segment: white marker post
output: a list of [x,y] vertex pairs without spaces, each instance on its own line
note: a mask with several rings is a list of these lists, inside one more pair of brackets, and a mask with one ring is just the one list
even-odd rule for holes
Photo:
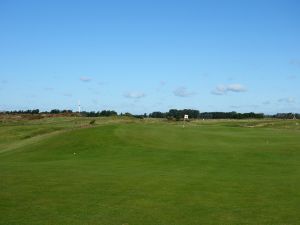
[[184,120],[183,129],[185,126],[185,121],[189,119],[189,116],[188,115],[184,115]]

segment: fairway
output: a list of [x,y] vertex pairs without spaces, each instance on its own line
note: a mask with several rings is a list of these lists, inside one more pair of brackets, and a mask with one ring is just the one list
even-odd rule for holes
[[270,224],[274,225],[293,224],[300,224],[300,129],[295,120],[192,121],[183,128],[181,122],[170,122],[158,120],[118,119],[107,119],[97,118],[95,126],[89,126],[89,118],[50,118],[30,121],[8,121],[0,123],[0,224],[7,225],[33,224],[70,225],[98,224],[105,225],[176,225],[223,224]]

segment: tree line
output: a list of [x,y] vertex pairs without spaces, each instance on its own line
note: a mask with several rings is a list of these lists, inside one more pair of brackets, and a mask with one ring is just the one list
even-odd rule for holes
[[182,110],[172,109],[165,113],[159,112],[154,112],[149,114],[149,117],[154,118],[162,118],[179,120],[183,118],[185,116],[183,115],[187,115],[192,119],[242,119],[251,118],[256,119],[263,118],[266,116],[262,113],[252,113],[254,112],[247,113],[227,112],[202,112],[201,114],[199,110],[186,109]]
[[199,110],[189,109],[184,109],[180,110],[176,109],[171,109],[167,112],[156,111],[149,114],[143,113],[145,114],[138,115],[132,114],[127,112],[118,114],[115,110],[90,111],[82,111],[80,114],[71,110],[65,110],[53,109],[49,111],[41,111],[38,109],[34,109],[32,110],[26,110],[4,111],[0,114],[10,114],[14,115],[23,114],[28,115],[46,114],[55,115],[59,114],[61,115],[78,116],[78,115],[86,117],[102,117],[119,116],[123,116],[139,118],[158,118],[172,120],[183,120],[184,115],[188,115],[190,119],[256,119],[267,118],[290,119],[300,119],[300,114],[288,113],[279,113],[272,115],[266,115],[262,113],[257,113],[251,112],[247,113],[229,112],[200,112]]

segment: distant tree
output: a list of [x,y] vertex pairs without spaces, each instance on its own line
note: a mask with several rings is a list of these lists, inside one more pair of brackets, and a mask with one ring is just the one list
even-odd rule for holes
[[149,114],[149,117],[152,118],[165,118],[166,117],[166,113],[164,113],[157,111],[158,112],[153,112]]
[[71,110],[65,110],[67,109],[63,110],[62,109],[61,113],[68,114],[70,114],[74,112]]
[[186,109],[180,110],[174,109],[170,109],[168,113],[165,115],[169,118],[173,118],[177,120],[180,120],[184,118],[184,115],[188,115],[190,119],[196,119],[200,117],[200,113],[199,110]]
[[60,112],[60,110],[58,109],[52,109],[50,112],[50,114],[59,114]]
[[100,116],[106,117],[113,116],[117,116],[118,115],[117,112],[109,110],[104,110],[100,112],[99,115]]
[[297,118],[298,115],[298,117],[299,118],[298,114],[299,115],[300,114],[288,113],[278,113],[272,117],[275,117],[273,118],[286,119],[292,119]]
[[240,119],[257,118],[264,118],[264,114],[260,113],[257,114],[252,112],[248,113],[239,113],[232,111],[234,112],[208,112],[200,113],[199,119],[200,118],[207,119]]
[[127,112],[123,114],[123,116],[132,117],[133,115],[131,113]]
[[39,114],[39,109],[34,109],[36,110],[32,110],[31,113],[32,114]]
[[134,118],[143,119],[144,119],[144,115],[133,115]]

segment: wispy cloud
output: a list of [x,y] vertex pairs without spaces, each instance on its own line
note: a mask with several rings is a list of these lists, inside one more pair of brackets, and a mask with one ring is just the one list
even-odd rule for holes
[[205,72],[204,72],[200,74],[200,77],[203,78],[208,78],[209,77],[209,73]]
[[168,83],[165,81],[161,80],[160,82],[160,86],[164,86]]
[[245,105],[231,105],[230,108],[237,109],[245,109],[249,110],[247,109],[253,110],[251,109],[256,109],[260,108],[260,106],[256,104],[247,104]]
[[186,87],[182,86],[177,88],[173,91],[173,94],[178,97],[189,97],[195,94],[195,92],[193,92],[189,91]]
[[224,85],[218,85],[211,93],[215,95],[222,95],[226,94],[227,90],[227,87]]
[[211,93],[215,95],[224,95],[229,92],[237,92],[235,93],[241,92],[245,92],[247,89],[241,84],[231,84],[227,85],[218,85]]
[[144,98],[146,95],[145,93],[141,92],[127,92],[126,94],[125,92],[123,96],[127,98],[136,99]]
[[291,59],[289,63],[292,65],[299,66],[300,66],[300,60],[298,59]]
[[246,89],[243,85],[239,84],[231,84],[227,86],[227,91],[238,92],[245,92],[246,90]]
[[241,106],[237,105],[231,105],[230,108],[237,109],[241,108]]
[[71,97],[74,96],[70,93],[63,93],[63,96],[67,97]]
[[100,102],[96,99],[92,99],[92,101],[94,105],[98,105],[99,103]]
[[295,75],[291,75],[287,76],[288,81],[289,80],[293,80],[297,79],[297,76]]
[[283,103],[292,104],[290,103],[295,103],[296,99],[295,101],[295,98],[289,97],[284,98],[278,99],[278,102]]
[[272,103],[268,100],[269,101],[265,101],[261,103],[264,105],[268,105]]
[[162,80],[161,82],[160,80],[158,87],[156,89],[157,92],[159,92],[163,90],[167,83],[167,82]]
[[26,96],[26,97],[31,98],[36,98],[38,96],[35,94],[29,94],[27,95]]
[[82,76],[81,78],[80,76],[80,80],[83,82],[89,82],[93,79],[91,78],[86,76]]

